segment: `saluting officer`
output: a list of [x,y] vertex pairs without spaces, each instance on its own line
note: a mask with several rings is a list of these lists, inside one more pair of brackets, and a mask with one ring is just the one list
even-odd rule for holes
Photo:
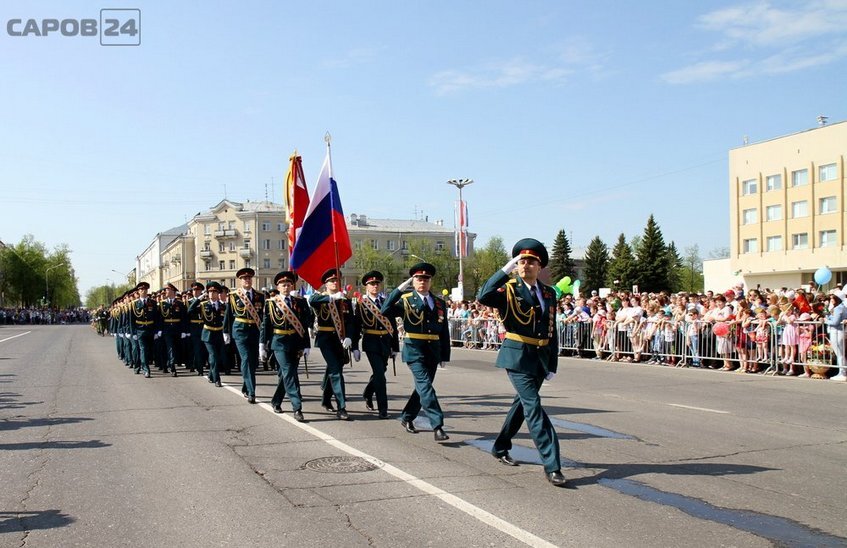
[[386,373],[389,357],[393,357],[399,348],[395,317],[386,317],[380,311],[385,298],[381,291],[384,278],[381,272],[373,270],[365,274],[361,281],[366,293],[356,300],[355,312],[361,332],[361,348],[365,353],[371,366],[372,374],[363,394],[368,410],[374,410],[373,397],[375,394],[380,418],[388,418],[388,402],[386,380]]
[[251,404],[255,404],[255,375],[259,359],[261,315],[264,307],[264,297],[262,293],[253,289],[252,284],[255,271],[251,268],[243,268],[237,271],[236,276],[240,280],[241,287],[230,293],[225,313],[224,332],[225,343],[231,339],[235,343],[241,362],[241,370],[243,382],[242,392]]
[[[548,251],[538,239],[526,238],[517,242],[512,249],[512,259],[483,285],[477,297],[480,303],[497,309],[507,331],[496,361],[496,366],[506,369],[509,379],[517,393],[492,450],[492,455],[505,465],[518,466],[509,453],[514,438],[525,419],[534,443],[539,452],[548,481],[558,487],[565,486],[566,480],[560,469],[560,452],[557,434],[541,403],[539,390],[545,380],[552,380],[557,371],[558,341],[555,323],[556,299],[554,290],[537,279],[539,271],[548,264]],[[510,273],[517,269],[517,278],[510,279]]]
[[192,296],[188,303],[189,338],[191,351],[190,366],[191,370],[195,370],[198,376],[203,376],[205,364],[207,360],[207,354],[204,342],[202,336],[204,321],[201,315],[201,307],[192,307],[195,303],[200,301],[203,294],[204,288],[203,284],[196,281],[190,285]]
[[340,290],[340,272],[334,268],[326,271],[320,279],[325,286],[324,293],[314,292],[309,299],[309,303],[315,311],[318,325],[314,343],[320,350],[326,364],[323,388],[322,406],[328,411],[334,411],[331,400],[334,394],[338,407],[337,416],[340,420],[350,420],[346,408],[346,402],[343,372],[343,365],[349,362],[347,350],[355,350],[358,337],[351,303]]
[[281,404],[286,393],[291,401],[295,420],[303,423],[302,402],[298,372],[298,365],[301,356],[308,355],[310,348],[308,329],[312,319],[310,308],[305,299],[292,294],[298,277],[293,271],[281,271],[273,278],[279,294],[267,299],[260,339],[261,343],[272,350],[278,364],[278,385],[271,401],[274,413],[282,413]]
[[[415,388],[401,414],[401,423],[408,433],[418,433],[413,423],[422,407],[430,420],[436,442],[449,439],[443,429],[444,416],[433,387],[434,378],[439,364],[449,362],[451,349],[446,305],[444,301],[430,292],[432,275],[437,271],[432,264],[423,262],[415,265],[409,271],[411,277],[391,292],[382,307],[381,312],[388,317],[402,317],[406,335],[402,355],[413,375]],[[404,293],[413,284],[414,291]]]
[[220,298],[221,285],[213,281],[206,285],[207,298],[194,298],[188,308],[189,315],[198,316],[203,323],[201,328],[202,332],[199,336],[205,347],[205,352],[209,360],[209,374],[208,379],[210,383],[214,383],[216,387],[221,387],[220,372],[224,357],[224,341],[223,334],[224,326],[225,304]]
[[150,362],[153,357],[153,342],[154,330],[158,321],[158,308],[156,302],[148,297],[149,283],[141,281],[137,284],[136,289],[138,297],[131,305],[129,312],[129,330],[133,343],[138,347],[138,364],[135,369],[136,374],[143,370],[145,379],[150,377]]

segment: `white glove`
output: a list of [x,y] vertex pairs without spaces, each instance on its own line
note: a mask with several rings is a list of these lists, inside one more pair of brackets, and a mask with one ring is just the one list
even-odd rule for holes
[[181,336],[182,339],[190,337],[190,334],[188,333],[182,333]]
[[330,299],[333,301],[339,300],[344,298],[344,293],[340,291],[330,295]]
[[160,330],[159,332],[158,330],[154,336],[154,339],[156,339],[162,336],[162,331]]
[[502,270],[505,274],[509,274],[510,273],[516,268],[517,264],[520,259],[520,256],[517,256],[513,258],[502,268]]
[[545,380],[550,381],[551,381],[555,378],[556,374],[557,373],[552,372],[548,372],[545,377]]
[[267,351],[264,345],[260,343],[259,348],[259,360],[263,362],[266,361],[267,357]]
[[308,357],[310,352],[310,348],[304,348],[303,351],[303,355],[304,357]]
[[342,345],[344,349],[350,349],[352,346],[352,340],[348,337],[344,339],[343,338]]
[[414,280],[413,276],[409,278],[404,282],[397,287],[398,290],[402,292],[409,288],[412,284]]
[[229,334],[224,333],[223,335],[224,343],[226,344],[230,344],[231,339],[231,335]]
[[138,335],[132,335],[132,340],[136,340],[137,342],[138,338]]
[[361,357],[361,352],[358,350],[353,350],[352,353],[352,355],[355,361],[358,362],[360,361]]

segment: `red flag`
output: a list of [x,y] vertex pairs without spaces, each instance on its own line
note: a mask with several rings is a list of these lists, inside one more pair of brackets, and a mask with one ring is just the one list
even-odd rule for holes
[[302,167],[301,158],[296,152],[290,158],[290,164],[285,181],[285,191],[286,219],[288,226],[289,262],[307,212],[310,202]]
[[455,225],[456,229],[455,236],[455,252],[457,257],[468,257],[468,215],[467,204],[464,200],[455,202]]

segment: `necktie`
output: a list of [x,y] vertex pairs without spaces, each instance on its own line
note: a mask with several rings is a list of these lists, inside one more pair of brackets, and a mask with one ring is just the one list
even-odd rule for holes
[[291,305],[291,300],[289,296],[286,296],[285,299],[285,303],[290,309]]
[[434,307],[433,301],[431,296],[427,294],[426,299],[426,303],[429,309],[432,310]]
[[539,299],[536,286],[531,286],[530,289],[533,299],[535,306],[541,306],[541,303]]
[[383,298],[381,297],[377,297],[376,300],[376,306],[381,309],[381,307],[383,303]]

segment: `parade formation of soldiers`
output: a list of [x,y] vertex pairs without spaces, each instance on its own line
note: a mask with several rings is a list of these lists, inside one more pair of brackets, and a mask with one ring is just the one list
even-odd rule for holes
[[[256,403],[256,372],[259,365],[277,370],[278,383],[270,403],[275,413],[281,413],[286,396],[296,421],[305,421],[298,369],[302,360],[308,376],[308,358],[311,348],[310,329],[326,365],[323,376],[321,406],[340,420],[349,420],[343,366],[366,355],[372,373],[362,396],[368,409],[388,419],[387,364],[400,351],[398,327],[403,326],[402,358],[412,374],[415,387],[400,415],[401,426],[410,434],[418,434],[414,421],[422,410],[430,422],[435,442],[449,440],[443,428],[445,418],[433,385],[437,370],[450,360],[451,347],[446,301],[429,290],[436,267],[423,261],[411,267],[408,279],[386,296],[382,293],[383,275],[377,271],[368,272],[360,279],[365,293],[350,295],[341,290],[341,271],[329,268],[322,276],[323,289],[304,298],[296,291],[297,273],[282,270],[274,278],[274,289],[266,294],[253,288],[254,269],[244,267],[236,273],[239,287],[231,290],[212,280],[205,285],[195,281],[182,295],[172,283],[152,295],[146,281],[113,302],[108,314],[108,332],[114,335],[117,355],[135,373],[150,379],[152,366],[176,378],[178,364],[220,388],[222,376],[240,370],[243,395],[251,405]],[[506,370],[517,394],[491,453],[500,463],[510,466],[519,465],[509,454],[512,439],[525,420],[542,460],[547,480],[556,487],[566,485],[560,470],[558,437],[540,402],[539,390],[544,380],[551,380],[557,371],[557,340],[554,325],[556,301],[553,289],[536,279],[548,259],[546,248],[535,239],[523,239],[512,248],[513,259],[483,285],[478,300],[498,309],[508,331],[495,365]]]

